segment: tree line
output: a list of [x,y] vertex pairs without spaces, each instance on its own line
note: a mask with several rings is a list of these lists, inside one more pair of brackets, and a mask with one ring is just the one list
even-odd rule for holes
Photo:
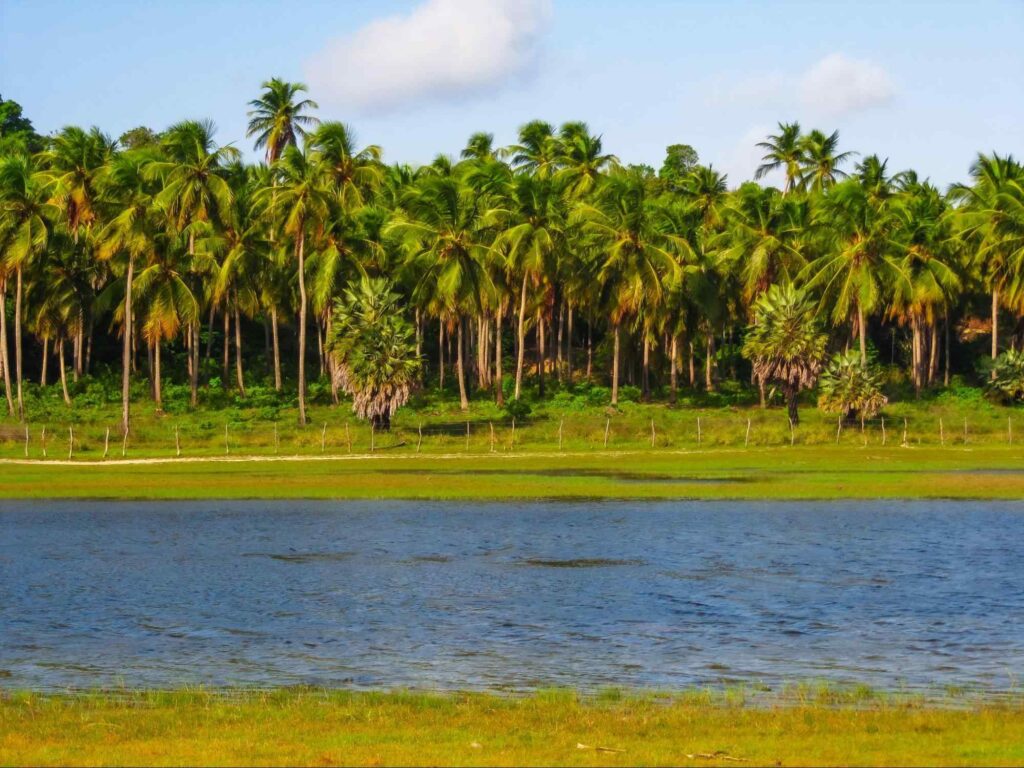
[[[165,376],[188,382],[193,406],[208,384],[215,336],[222,344],[220,384],[247,393],[247,364],[265,348],[267,377],[278,391],[294,378],[299,418],[305,424],[309,372],[352,395],[362,416],[386,420],[414,388],[454,381],[464,410],[473,387],[503,403],[520,400],[528,383],[542,398],[550,382],[607,381],[611,405],[617,405],[624,373],[648,398],[655,389],[716,388],[723,378],[746,379],[736,364],[748,361],[751,386],[781,388],[796,418],[796,393],[821,381],[844,414],[880,407],[878,363],[888,340],[909,339],[899,358],[916,392],[950,378],[951,338],[992,337],[985,374],[1010,383],[1010,396],[1024,396],[1024,323],[1024,169],[1010,155],[978,154],[966,181],[941,190],[911,170],[892,172],[885,159],[839,150],[839,135],[783,123],[759,145],[765,155],[755,177],[779,176],[781,188],[748,181],[736,187],[686,145],[669,146],[662,168],[621,164],[584,122],[527,122],[511,147],[495,147],[492,134],[474,133],[457,159],[442,155],[426,166],[387,165],[378,146],[359,147],[347,124],[319,119],[303,85],[272,78],[250,104],[248,132],[265,161],[247,165],[236,147],[217,145],[212,122],[185,120],[159,132],[137,127],[115,140],[100,130],[68,126],[48,137],[38,136],[15,102],[0,100],[0,364],[9,414],[23,417],[27,352],[38,354],[41,382],[55,364],[65,400],[72,403],[68,380],[86,376],[101,355],[121,369],[123,430],[130,429],[131,379],[146,360],[151,396],[159,410]],[[282,346],[295,346],[295,362],[283,359]]]

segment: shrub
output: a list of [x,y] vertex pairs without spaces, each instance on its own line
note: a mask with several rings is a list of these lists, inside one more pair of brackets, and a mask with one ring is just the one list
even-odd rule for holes
[[1008,350],[997,357],[995,361],[987,366],[994,375],[986,385],[986,389],[991,393],[1002,399],[1012,401],[1019,401],[1024,400],[1024,352],[1018,352],[1014,350]]

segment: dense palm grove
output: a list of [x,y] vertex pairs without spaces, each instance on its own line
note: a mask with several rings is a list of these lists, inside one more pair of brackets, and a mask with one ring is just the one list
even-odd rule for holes
[[66,127],[50,137],[37,136],[14,102],[0,102],[0,363],[9,414],[23,418],[26,378],[60,388],[69,405],[80,378],[121,372],[124,430],[128,431],[133,377],[147,380],[156,409],[162,408],[162,381],[187,382],[195,406],[212,387],[234,388],[240,398],[254,382],[296,392],[300,421],[306,422],[306,395],[318,381],[334,400],[351,394],[358,414],[384,425],[416,388],[452,387],[465,410],[472,395],[507,404],[586,381],[607,386],[611,406],[627,383],[645,397],[674,397],[681,387],[713,390],[727,380],[759,392],[762,403],[779,390],[795,421],[797,394],[820,384],[822,406],[847,415],[873,415],[885,402],[880,366],[902,370],[916,392],[948,382],[951,371],[977,377],[1012,399],[1024,394],[1024,170],[1011,156],[978,155],[967,183],[942,191],[911,171],[892,172],[880,157],[839,151],[838,136],[785,123],[764,141],[759,176],[781,177],[782,189],[749,182],[734,188],[687,145],[671,146],[661,169],[621,165],[584,123],[523,125],[516,145],[498,148],[489,134],[473,134],[458,160],[442,156],[422,168],[385,164],[377,146],[358,147],[346,124],[319,120],[303,86],[274,79],[251,104],[249,133],[266,162],[245,165],[236,147],[216,145],[211,123],[184,120],[159,133],[139,127],[114,140],[97,129]]

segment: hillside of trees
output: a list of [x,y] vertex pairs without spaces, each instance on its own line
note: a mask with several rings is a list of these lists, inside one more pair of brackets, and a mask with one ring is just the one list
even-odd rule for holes
[[514,145],[497,148],[490,133],[472,134],[457,159],[442,155],[420,167],[385,164],[381,147],[359,145],[347,124],[321,119],[301,84],[272,79],[251,103],[249,134],[265,161],[247,165],[236,147],[218,145],[211,122],[186,120],[161,130],[138,127],[115,139],[96,128],[67,127],[40,137],[15,102],[0,100],[0,364],[9,419],[23,419],[26,383],[59,389],[71,408],[80,383],[94,377],[120,378],[124,430],[129,431],[133,381],[145,381],[156,409],[161,409],[165,381],[188,386],[191,406],[201,407],[210,389],[230,388],[242,399],[253,385],[293,392],[304,424],[307,394],[339,401],[351,395],[358,414],[382,424],[416,389],[450,388],[466,410],[472,398],[489,398],[506,405],[586,382],[607,388],[612,407],[627,384],[643,398],[673,400],[683,387],[710,391],[725,386],[757,392],[763,404],[781,393],[795,418],[798,393],[818,388],[823,406],[848,415],[872,415],[897,393],[910,397],[961,377],[1008,401],[1024,395],[1024,170],[1010,155],[978,154],[963,182],[941,190],[912,170],[893,169],[880,156],[843,150],[838,135],[782,122],[765,141],[757,179],[780,178],[780,189],[753,181],[735,185],[685,145],[670,146],[661,169],[621,164],[585,122],[524,124]]

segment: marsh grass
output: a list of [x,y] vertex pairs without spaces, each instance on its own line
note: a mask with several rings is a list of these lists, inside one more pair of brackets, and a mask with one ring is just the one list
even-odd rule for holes
[[602,690],[588,694],[552,688],[520,696],[478,693],[368,692],[305,689],[213,691],[202,690],[89,692],[70,696],[15,692],[0,696],[0,765],[131,764],[462,765],[729,765],[725,755],[755,764],[1013,765],[1024,761],[1024,706],[1019,696],[994,701],[958,696],[953,707],[940,698],[924,699],[854,687],[810,683],[773,693],[748,686],[675,692]]

